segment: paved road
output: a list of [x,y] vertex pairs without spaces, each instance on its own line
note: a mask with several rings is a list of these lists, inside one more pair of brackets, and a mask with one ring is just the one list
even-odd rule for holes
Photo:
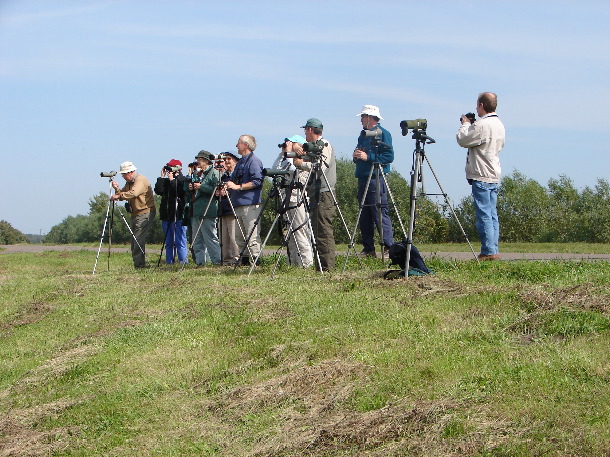
[[[584,254],[562,253],[501,253],[502,260],[550,260],[554,259],[567,260],[605,260],[610,261],[610,254]],[[73,251],[84,250],[97,251],[98,248],[63,245],[54,246],[35,244],[24,244],[22,245],[0,245],[0,254],[7,253],[31,253],[47,251]],[[469,260],[474,259],[472,252],[420,252],[425,259],[436,256],[443,259],[452,260]],[[128,248],[111,248],[113,252],[128,252]],[[106,244],[103,247],[103,252],[107,252],[108,248]],[[266,252],[271,253],[276,251],[269,250]]]

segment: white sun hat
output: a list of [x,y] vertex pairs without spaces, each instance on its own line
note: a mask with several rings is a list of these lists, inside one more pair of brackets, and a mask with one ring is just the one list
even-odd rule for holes
[[378,107],[373,105],[364,105],[361,112],[356,116],[360,116],[364,114],[367,115],[373,116],[378,118],[383,121],[383,119],[380,114],[380,111]]
[[128,161],[124,162],[123,162],[120,167],[120,173],[123,174],[131,172],[136,170],[137,169],[132,162]]

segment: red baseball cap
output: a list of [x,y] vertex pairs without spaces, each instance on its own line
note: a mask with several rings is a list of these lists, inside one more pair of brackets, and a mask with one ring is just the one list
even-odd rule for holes
[[182,163],[181,161],[176,159],[171,159],[166,165],[171,167],[175,167],[177,166],[182,167]]

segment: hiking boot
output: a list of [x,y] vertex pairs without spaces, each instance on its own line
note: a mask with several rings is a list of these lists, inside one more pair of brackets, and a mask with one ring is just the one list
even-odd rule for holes
[[367,257],[376,258],[377,256],[375,251],[374,250],[368,251],[362,250],[358,255],[363,257]]
[[493,261],[498,260],[500,259],[500,255],[498,254],[487,255],[483,254],[479,254],[478,256],[478,260],[481,261]]

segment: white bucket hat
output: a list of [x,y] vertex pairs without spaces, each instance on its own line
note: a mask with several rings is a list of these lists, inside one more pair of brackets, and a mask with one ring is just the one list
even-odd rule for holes
[[373,105],[364,105],[361,112],[356,116],[360,116],[364,114],[367,115],[373,116],[378,118],[383,121],[383,119],[380,114],[380,111],[378,107]]
[[136,170],[137,169],[132,162],[126,161],[127,162],[123,162],[120,167],[120,173],[123,174],[131,172]]

